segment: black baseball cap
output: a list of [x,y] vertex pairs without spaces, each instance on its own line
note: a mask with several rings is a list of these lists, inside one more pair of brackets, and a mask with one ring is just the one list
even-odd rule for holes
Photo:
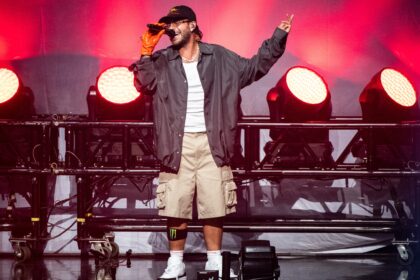
[[[185,19],[191,21],[197,21],[195,12],[189,7],[184,5],[181,5],[171,8],[168,14],[160,19],[159,23],[171,24],[170,23]],[[203,35],[197,24],[196,27],[193,32],[197,34],[201,39]]]
[[168,24],[176,21],[186,19],[190,21],[196,21],[196,16],[193,10],[189,7],[184,5],[179,5],[181,6],[176,6],[170,9],[169,13],[165,16],[160,19],[159,22],[162,23]]

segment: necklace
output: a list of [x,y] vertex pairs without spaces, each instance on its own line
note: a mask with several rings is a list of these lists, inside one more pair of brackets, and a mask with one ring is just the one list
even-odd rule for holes
[[196,52],[193,57],[189,59],[181,55],[180,55],[183,61],[183,62],[188,63],[189,63],[197,61],[198,58],[200,53],[198,45],[197,44]]

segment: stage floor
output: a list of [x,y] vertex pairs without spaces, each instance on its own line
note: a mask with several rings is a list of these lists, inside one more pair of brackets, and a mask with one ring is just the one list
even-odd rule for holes
[[[165,268],[166,258],[137,257],[131,258],[131,266],[127,267],[126,259],[121,257],[118,268],[114,263],[107,266],[95,265],[94,259],[85,260],[75,257],[46,257],[42,260],[25,263],[17,263],[13,257],[1,257],[0,262],[0,279],[56,279],[63,280],[106,279],[139,279],[143,280],[156,279]],[[279,262],[281,269],[280,279],[312,280],[345,279],[387,280],[388,279],[397,280],[420,279],[420,267],[419,263],[406,267],[399,265],[394,254],[382,254],[378,256],[373,255],[347,258],[315,257],[280,257]],[[201,255],[191,255],[186,257],[187,276],[188,280],[196,279],[197,271],[204,270],[205,258]],[[232,262],[233,267],[237,272],[238,262],[236,258]],[[110,274],[112,278],[104,276]]]

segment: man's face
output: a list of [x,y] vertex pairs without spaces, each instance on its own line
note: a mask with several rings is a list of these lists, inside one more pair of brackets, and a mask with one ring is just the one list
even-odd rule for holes
[[175,34],[175,36],[170,38],[171,41],[173,46],[177,48],[181,48],[187,44],[190,40],[192,35],[192,33],[190,25],[191,22],[187,20],[180,20],[169,24],[169,29],[173,30]]

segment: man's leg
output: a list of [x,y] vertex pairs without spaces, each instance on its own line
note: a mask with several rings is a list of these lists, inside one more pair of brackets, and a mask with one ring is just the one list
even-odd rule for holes
[[[222,277],[223,264],[221,252],[221,247],[223,231],[223,217],[220,218],[206,219],[203,220],[203,231],[206,245],[207,249],[207,260],[205,268],[207,270],[219,270],[219,277]],[[235,278],[237,277],[232,269],[229,269],[229,278]]]
[[183,256],[187,233],[187,223],[185,219],[173,218],[167,218],[167,235],[169,243],[170,255],[165,271],[160,277],[160,279],[176,279],[185,275],[185,265],[183,261]]
[[203,230],[205,242],[207,249],[207,261],[205,267],[206,270],[218,270],[221,277],[222,269],[222,259],[221,250],[223,230],[223,221],[225,215],[235,212],[236,206],[235,194],[236,186],[233,180],[232,172],[229,166],[218,167],[215,162],[211,153],[208,141],[207,135],[203,134],[200,138],[200,152],[199,165],[197,169],[197,202],[198,218],[203,221]]
[[203,219],[203,230],[207,251],[207,260],[205,268],[207,270],[219,270],[219,277],[221,277],[222,265],[221,245],[222,241],[223,229],[223,218],[214,218],[210,219]]
[[177,174],[161,172],[159,178],[159,184],[163,183],[165,191],[161,196],[161,202],[159,209],[159,215],[167,217],[167,234],[169,245],[170,255],[166,269],[161,278],[168,279],[178,278],[185,274],[185,265],[183,261],[183,256],[187,233],[187,221],[192,218],[192,205],[195,192],[195,173],[196,165],[195,161],[196,145],[194,139],[196,134],[192,133],[185,133],[183,138],[181,163]]
[[204,219],[203,222],[204,223],[203,228],[204,237],[206,245],[207,250],[210,251],[214,251],[219,250],[221,249],[221,245],[223,232],[223,218],[214,218],[212,219]]

